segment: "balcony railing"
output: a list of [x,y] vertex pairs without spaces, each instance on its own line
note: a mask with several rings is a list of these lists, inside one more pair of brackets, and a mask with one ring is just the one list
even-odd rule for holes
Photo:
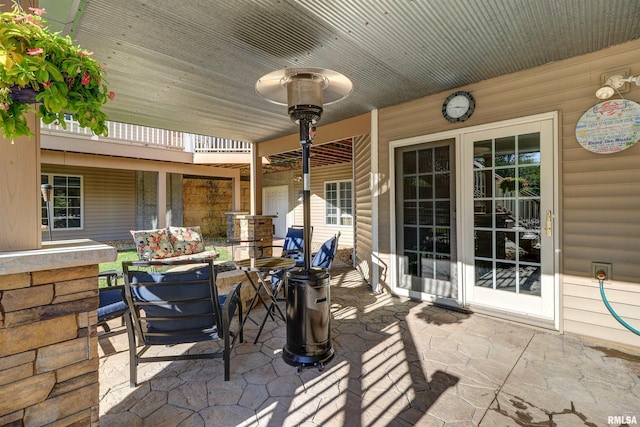
[[169,130],[111,121],[107,121],[108,131],[108,137],[93,135],[91,131],[78,125],[77,121],[66,119],[66,130],[59,125],[53,124],[48,125],[41,122],[41,131],[50,134],[64,135],[70,137],[97,140],[108,142],[121,143],[166,149],[185,151],[195,153],[249,153],[251,149],[251,144],[247,142],[216,137]]
[[191,140],[194,148],[194,152],[199,153],[227,152],[236,153],[251,153],[251,146],[248,142],[227,139],[203,135],[193,134],[187,134]]

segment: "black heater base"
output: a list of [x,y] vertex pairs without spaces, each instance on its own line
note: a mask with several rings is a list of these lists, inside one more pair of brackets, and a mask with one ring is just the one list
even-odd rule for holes
[[287,335],[282,357],[286,364],[297,367],[299,372],[304,368],[316,367],[321,370],[335,355],[331,342],[330,325],[330,275],[323,269],[291,269],[287,274],[286,297],[287,306],[286,311],[286,325]]
[[321,372],[327,364],[334,358],[335,354],[333,348],[328,348],[324,353],[312,356],[303,356],[296,354],[289,353],[285,346],[283,353],[283,359],[288,365],[296,367],[298,372],[300,372],[306,368],[317,368]]

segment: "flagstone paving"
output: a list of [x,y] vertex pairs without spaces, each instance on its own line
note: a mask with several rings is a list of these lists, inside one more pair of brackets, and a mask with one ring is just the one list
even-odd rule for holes
[[[284,323],[268,321],[257,345],[252,343],[258,328],[248,321],[245,328],[245,342],[236,346],[231,359],[231,381],[224,382],[222,359],[168,362],[142,365],[138,368],[139,387],[130,388],[126,333],[100,340],[100,423],[102,427],[121,426],[357,426],[611,426],[640,420],[640,352],[607,348],[597,343],[476,314],[462,313],[389,295],[372,293],[355,270],[338,266],[332,272],[331,301],[333,347],[337,355],[323,370],[305,369],[300,372],[282,361],[282,349],[286,340]],[[200,351],[211,343],[199,343],[152,350],[157,352]],[[259,320],[265,312],[253,312]]]

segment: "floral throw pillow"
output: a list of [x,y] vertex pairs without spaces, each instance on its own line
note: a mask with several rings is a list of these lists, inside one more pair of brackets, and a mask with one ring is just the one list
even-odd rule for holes
[[201,231],[199,226],[187,227],[178,227],[170,226],[169,230],[174,253],[175,256],[196,254],[204,251],[205,249]]
[[174,255],[174,253],[169,234],[168,229],[155,229],[151,230],[146,230],[130,231],[134,239],[139,257],[144,260],[160,259],[170,257]]

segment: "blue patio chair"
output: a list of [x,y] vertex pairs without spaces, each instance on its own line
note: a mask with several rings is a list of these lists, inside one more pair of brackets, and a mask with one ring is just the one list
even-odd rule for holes
[[338,241],[341,233],[339,231],[336,235],[325,241],[318,252],[314,255],[311,266],[328,270],[331,268],[334,259],[337,252],[338,245]]
[[[342,233],[339,232],[323,243],[318,252],[313,255],[311,266],[313,268],[320,268],[328,271],[331,267],[337,251],[339,238]],[[273,273],[270,279],[274,295],[278,295],[284,282],[284,271],[280,270]]]
[[[301,226],[292,226],[288,229],[282,246],[264,246],[260,247],[261,252],[268,248],[276,248],[280,247],[282,250],[281,257],[285,257],[293,259],[296,261],[296,266],[302,266],[304,263],[303,249],[304,251],[304,228]],[[313,232],[313,226],[310,231]]]
[[[228,382],[230,375],[230,360],[231,350],[238,336],[243,341],[242,326],[242,304],[240,304],[240,282],[234,285],[227,295],[218,295],[216,284],[216,270],[212,259],[196,260],[178,260],[133,261],[123,262],[123,274],[125,281],[125,297],[131,313],[131,325],[128,329],[130,361],[130,385],[134,388],[137,384],[137,366],[141,363],[164,361],[217,358],[224,358],[224,379]],[[156,345],[169,346],[180,343],[193,343],[212,340],[221,342],[222,350],[150,357],[143,355],[150,347]],[[237,309],[239,314],[236,332],[231,330],[232,320]],[[142,345],[142,349],[138,351],[137,345]]]
[[99,291],[99,306],[97,310],[97,325],[103,327],[105,332],[103,336],[110,335],[112,332],[107,322],[113,319],[122,318],[127,319],[126,315],[128,311],[128,307],[124,299],[123,290],[123,286],[110,286],[112,287],[101,288]]

